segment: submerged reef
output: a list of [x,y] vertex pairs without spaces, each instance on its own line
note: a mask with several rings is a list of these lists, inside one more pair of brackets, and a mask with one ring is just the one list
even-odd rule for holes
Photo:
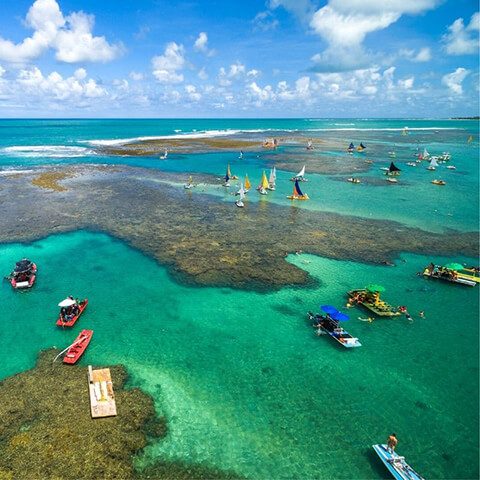
[[[0,178],[0,203],[2,207],[1,242],[30,241],[50,234],[82,229],[105,232],[123,240],[132,246],[150,255],[166,266],[171,274],[182,282],[198,285],[224,286],[263,290],[292,285],[305,285],[311,282],[309,274],[284,260],[285,255],[299,250],[331,258],[374,263],[391,262],[400,251],[425,254],[477,256],[478,252],[478,233],[451,230],[441,233],[429,232],[391,221],[375,220],[320,211],[311,211],[296,205],[288,206],[275,205],[266,199],[249,203],[245,209],[236,209],[232,202],[224,202],[216,196],[201,193],[201,188],[186,190],[178,182],[178,175],[164,173],[157,170],[127,167],[78,166],[67,169],[73,175],[60,183],[67,190],[54,192],[32,185],[32,179],[38,176],[39,171]],[[204,176],[193,177],[194,182],[205,181],[215,182],[215,177]]]

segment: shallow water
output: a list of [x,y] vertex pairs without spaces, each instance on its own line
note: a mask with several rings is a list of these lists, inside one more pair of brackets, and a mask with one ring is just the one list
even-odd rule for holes
[[[31,367],[40,348],[68,346],[82,328],[94,328],[95,334],[82,363],[105,364],[124,363],[132,374],[131,384],[140,386],[154,396],[158,412],[166,414],[170,429],[167,438],[149,447],[138,461],[141,467],[159,457],[215,466],[254,478],[384,478],[387,474],[371,451],[371,444],[381,442],[394,430],[400,439],[398,451],[427,478],[478,478],[478,286],[474,289],[422,279],[415,274],[431,260],[441,263],[452,260],[475,263],[475,259],[450,259],[405,255],[396,267],[382,267],[330,260],[308,255],[293,255],[288,259],[322,281],[318,289],[285,289],[268,295],[229,289],[184,287],[172,281],[162,266],[107,235],[80,231],[72,234],[53,236],[28,245],[12,244],[0,246],[0,272],[8,273],[16,259],[27,256],[39,263],[38,282],[30,292],[14,292],[6,282],[1,283],[0,322],[0,378]],[[363,310],[351,309],[347,329],[361,340],[363,347],[348,352],[329,338],[314,336],[304,314],[327,302],[341,307],[345,302],[344,291],[373,282],[386,286],[385,299],[395,305],[406,304],[415,320],[411,324],[404,317],[370,323],[358,320],[368,316]],[[89,297],[89,309],[72,330],[56,328],[57,303],[68,294]],[[427,313],[424,320],[417,315],[422,308]]]

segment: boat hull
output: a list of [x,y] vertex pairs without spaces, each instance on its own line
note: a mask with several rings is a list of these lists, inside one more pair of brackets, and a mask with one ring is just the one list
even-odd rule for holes
[[431,273],[428,269],[425,269],[423,273],[424,276],[428,278],[436,279],[458,284],[472,287],[476,286],[477,282],[464,277],[460,274],[458,274],[457,278],[453,278]]
[[79,313],[71,319],[67,321],[63,321],[61,315],[59,315],[59,316],[56,323],[57,326],[66,327],[71,327],[75,325],[75,324],[86,308],[88,304],[88,299],[86,299],[79,303]]
[[404,461],[405,459],[394,452],[393,453],[387,450],[387,445],[376,444],[372,446],[375,451],[391,474],[396,480],[426,480]]
[[[396,310],[390,305],[383,301],[376,304],[372,302],[364,301],[357,301],[352,304],[361,305],[378,316],[383,317],[396,317],[402,314]],[[358,289],[356,290],[352,290],[348,292],[349,299],[353,298],[357,295],[366,295],[367,291],[364,289]]]
[[307,196],[306,194],[301,196],[293,195],[288,196],[285,198],[292,200],[309,200],[308,194]]
[[81,357],[84,353],[90,342],[93,335],[93,330],[82,330],[78,336],[74,343],[77,342],[74,346],[70,347],[65,356],[63,360],[63,364],[75,364]]
[[11,286],[15,289],[26,289],[31,288],[34,284],[36,280],[37,267],[34,263],[30,274],[27,280],[19,282],[14,278],[16,277],[12,277],[10,281]]

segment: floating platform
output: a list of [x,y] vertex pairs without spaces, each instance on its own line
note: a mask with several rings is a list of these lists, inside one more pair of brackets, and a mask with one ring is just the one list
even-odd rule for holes
[[401,312],[400,312],[392,306],[385,302],[379,299],[375,300],[371,294],[365,289],[356,289],[348,292],[349,300],[349,304],[351,299],[358,297],[358,300],[352,303],[352,305],[361,305],[363,306],[375,314],[382,317],[393,317],[401,315]]
[[113,416],[117,415],[116,405],[110,371],[109,368],[93,370],[92,366],[88,366],[88,376],[91,413],[92,418],[100,418]]

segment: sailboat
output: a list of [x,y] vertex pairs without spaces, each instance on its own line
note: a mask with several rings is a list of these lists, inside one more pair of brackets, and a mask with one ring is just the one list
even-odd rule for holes
[[292,181],[309,181],[304,177],[305,173],[305,164],[302,169],[301,169],[299,173],[290,179]]
[[257,188],[260,194],[265,195],[267,194],[267,190],[269,186],[268,180],[266,175],[265,172],[266,171],[263,171],[262,178],[260,184]]
[[408,127],[404,127],[402,131],[402,135],[404,136],[408,135],[409,131],[408,133]]
[[400,175],[401,170],[397,167],[395,166],[393,162],[391,162],[390,167],[389,167],[387,172],[386,173],[387,176],[396,176]]
[[366,148],[367,147],[362,144],[364,143],[359,143],[361,144],[357,147],[357,151],[359,152],[363,152]]
[[184,186],[185,189],[190,189],[194,186],[193,184],[193,180],[191,175],[190,174],[188,181]]
[[243,201],[245,197],[245,192],[244,187],[242,182],[240,189],[238,193],[240,197],[235,203],[237,207],[242,208],[244,207],[244,205]]
[[227,164],[227,175],[228,175],[230,179],[234,180],[238,179],[238,176],[234,175],[231,174],[230,166],[231,165]]
[[347,149],[347,152],[351,154],[353,154],[353,152],[355,148],[354,144],[353,143],[352,141]]
[[425,147],[422,155],[422,159],[424,160],[427,160],[430,156],[430,155],[426,148]]
[[436,170],[436,167],[438,167],[438,165],[437,161],[435,157],[432,157],[432,158],[428,167],[427,166],[427,170],[431,170],[432,171]]
[[230,183],[229,181],[231,177],[231,174],[229,165],[227,165],[227,169],[225,177],[224,176],[225,181],[224,186],[226,187],[230,187]]
[[163,160],[167,159],[168,155],[168,150],[166,149],[165,148],[164,155],[160,156],[159,158]]
[[241,150],[238,158],[241,159],[243,159],[243,151]]
[[306,149],[309,150],[313,150],[313,145],[311,140],[309,140],[307,144],[307,145]]
[[268,184],[269,183],[268,189],[273,191],[276,187],[276,169],[274,166],[273,169],[270,170],[269,180]]
[[292,195],[286,197],[289,199],[292,200],[307,200],[309,199],[308,195],[303,193],[301,190],[297,179],[295,182]]
[[251,188],[251,184],[249,180],[247,173],[245,176],[245,185],[244,192],[247,193]]
[[469,145],[472,141],[473,143],[473,137],[474,136],[470,135],[467,140],[467,142]]

